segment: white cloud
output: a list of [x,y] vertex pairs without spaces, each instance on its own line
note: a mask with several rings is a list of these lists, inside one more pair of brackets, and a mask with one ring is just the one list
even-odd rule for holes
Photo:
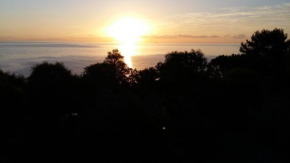
[[[161,32],[167,32],[176,35],[182,33],[182,34],[197,35],[234,35],[237,33],[246,33],[247,36],[251,35],[254,31],[258,30],[267,29],[272,29],[276,27],[284,29],[286,32],[290,32],[290,3],[283,4],[274,6],[263,6],[256,8],[246,8],[242,7],[238,8],[227,8],[219,9],[215,11],[208,13],[188,13],[176,15],[171,16],[166,18],[159,22],[159,26],[157,26]],[[240,38],[245,36],[244,34],[239,36],[235,35]]]

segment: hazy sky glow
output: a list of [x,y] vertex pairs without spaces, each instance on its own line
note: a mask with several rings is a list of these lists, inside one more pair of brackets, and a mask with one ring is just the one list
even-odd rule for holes
[[153,29],[146,36],[142,36],[143,42],[217,42],[238,43],[250,37],[254,31],[264,29],[283,28],[286,33],[290,33],[290,0],[245,0],[241,1],[231,0],[158,0],[160,1],[150,0],[143,1],[135,0],[106,0],[102,1],[92,0],[25,0],[0,0],[0,41],[78,41],[111,42],[115,40],[108,36],[105,31],[109,25],[125,17],[132,17],[140,20],[149,25]]

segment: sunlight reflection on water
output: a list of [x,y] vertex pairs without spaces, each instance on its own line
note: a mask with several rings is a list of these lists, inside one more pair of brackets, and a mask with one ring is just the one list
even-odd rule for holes
[[124,57],[124,62],[129,66],[127,67],[133,68],[132,57],[132,56],[136,55],[138,50],[138,46],[134,43],[122,43],[124,44],[120,44],[118,47],[118,48],[121,52],[121,55],[125,56]]
[[132,68],[136,68],[139,70],[150,67],[154,67],[159,61],[164,61],[164,57],[168,52],[175,51],[181,51],[195,49],[201,49],[209,60],[218,55],[224,54],[227,55],[239,52],[239,44],[169,44],[153,43],[149,44],[131,43],[123,44],[101,43],[68,43],[46,42],[0,42],[0,69],[18,74],[22,74],[26,76],[29,76],[31,72],[31,67],[36,64],[45,61],[53,63],[57,61],[63,62],[73,73],[81,74],[86,66],[97,63],[103,62],[109,51],[118,48],[124,57],[125,63]]

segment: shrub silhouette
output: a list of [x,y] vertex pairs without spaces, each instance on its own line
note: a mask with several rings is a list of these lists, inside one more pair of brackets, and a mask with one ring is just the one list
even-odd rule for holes
[[1,119],[6,119],[7,117],[6,113],[11,115],[11,116],[19,114],[23,114],[25,111],[21,109],[26,102],[25,103],[26,97],[26,87],[27,83],[26,79],[22,76],[18,76],[14,74],[7,73],[0,70],[0,90],[1,110]]
[[[1,99],[3,98],[7,98],[8,95],[14,96],[18,96],[15,94],[19,94],[24,93],[25,90],[24,90],[26,82],[26,79],[22,76],[17,76],[14,74],[7,73],[0,70],[0,83]],[[4,99],[3,101],[5,101]]]
[[30,95],[32,100],[33,100],[32,104],[34,104],[34,111],[38,112],[39,111],[49,116],[61,115],[66,114],[70,112],[72,108],[69,107],[71,106],[70,97],[71,85],[74,80],[74,76],[72,75],[71,71],[66,68],[63,64],[58,62],[53,64],[51,63],[44,62],[36,65],[32,68],[32,73],[28,78]]
[[1,130],[0,141],[1,146],[0,149],[1,161],[10,161],[10,157],[12,154],[15,148],[14,144],[18,144],[21,134],[18,134],[25,130],[25,120],[27,116],[26,106],[28,102],[27,91],[26,87],[27,85],[27,80],[23,76],[19,76],[0,70],[0,126]]

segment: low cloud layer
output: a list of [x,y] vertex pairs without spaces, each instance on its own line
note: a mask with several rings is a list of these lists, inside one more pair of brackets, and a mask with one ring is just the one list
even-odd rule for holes
[[192,39],[195,38],[201,39],[212,38],[231,38],[242,39],[246,38],[246,35],[245,34],[231,35],[233,36],[229,35],[222,36],[216,35],[184,35],[181,34],[177,35],[151,35],[143,36],[143,38],[152,39],[169,39],[186,38]]

